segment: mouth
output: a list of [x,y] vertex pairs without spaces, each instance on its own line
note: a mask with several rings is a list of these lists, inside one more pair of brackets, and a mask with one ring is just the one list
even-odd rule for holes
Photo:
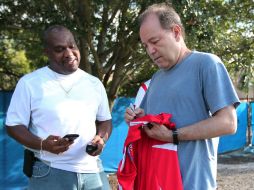
[[159,56],[153,59],[154,62],[158,61],[161,57],[162,56]]
[[71,58],[73,59],[69,59],[64,62],[66,64],[70,64],[71,65],[78,61],[78,59],[76,58]]

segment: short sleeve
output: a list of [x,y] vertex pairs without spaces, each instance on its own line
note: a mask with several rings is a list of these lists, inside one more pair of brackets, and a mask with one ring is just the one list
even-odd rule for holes
[[210,56],[212,57],[207,57],[207,65],[206,63],[204,68],[203,66],[202,74],[202,78],[203,78],[202,82],[202,87],[204,95],[205,101],[206,102],[208,107],[212,114],[226,106],[233,105],[237,106],[239,104],[239,100],[238,98],[232,82],[228,73],[224,65],[221,61],[217,56]]
[[106,91],[102,83],[100,81],[101,95],[101,103],[100,103],[98,111],[96,117],[97,120],[100,121],[110,120],[111,119],[111,115],[109,107],[108,99],[107,96]]
[[28,128],[30,121],[31,110],[30,107],[30,101],[31,95],[29,91],[28,85],[26,85],[24,78],[21,78],[17,84],[13,94],[11,100],[7,113],[6,121],[6,125],[9,126],[23,125],[27,127]]

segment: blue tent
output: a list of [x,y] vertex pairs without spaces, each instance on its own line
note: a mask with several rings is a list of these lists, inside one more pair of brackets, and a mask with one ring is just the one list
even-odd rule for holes
[[227,135],[220,137],[220,139],[218,151],[220,153],[222,153],[235,150],[242,148],[246,145],[247,140],[246,135],[248,123],[248,103],[244,102],[240,104],[237,109],[237,114],[238,124],[236,133],[232,135]]
[[102,160],[104,168],[106,172],[114,172],[117,170],[118,164],[122,158],[123,154],[122,155],[124,142],[125,141],[128,131],[128,127],[124,120],[124,114],[126,107],[128,107],[130,103],[134,101],[134,99],[132,98],[119,98],[115,100],[114,106],[112,112],[112,118],[113,128],[111,136],[107,143],[107,144],[103,152],[100,157]]
[[252,112],[251,117],[251,122],[252,136],[252,141],[251,141],[253,146],[254,142],[254,102],[250,102],[252,103],[250,104]]

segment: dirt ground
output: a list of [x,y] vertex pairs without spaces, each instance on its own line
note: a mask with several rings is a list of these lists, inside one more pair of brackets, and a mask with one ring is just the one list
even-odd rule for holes
[[254,154],[253,149],[250,150],[253,152],[246,152],[242,150],[237,151],[226,154],[220,155],[218,158],[218,175],[217,179],[218,185],[218,190],[254,190]]
[[[254,190],[254,153],[243,152],[243,150],[240,150],[221,155],[218,156],[218,174],[217,176],[218,190]],[[109,175],[110,185],[111,183],[112,190],[116,190],[117,188],[117,184],[116,177],[113,173],[112,175]]]

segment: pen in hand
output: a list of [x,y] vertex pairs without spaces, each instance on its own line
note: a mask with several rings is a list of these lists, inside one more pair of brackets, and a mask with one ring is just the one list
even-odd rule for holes
[[[132,104],[134,103],[130,103],[129,109],[130,108],[131,109],[134,114],[135,114],[135,109],[134,105]],[[135,120],[137,118],[136,115],[134,117]]]

